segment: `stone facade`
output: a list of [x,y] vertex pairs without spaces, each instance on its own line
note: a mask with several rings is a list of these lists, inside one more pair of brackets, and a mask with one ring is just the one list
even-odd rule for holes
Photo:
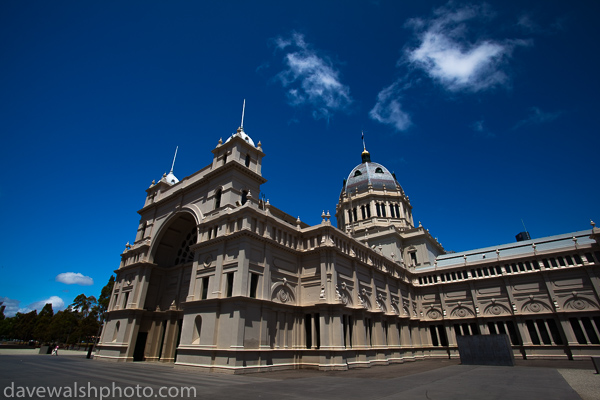
[[146,190],[147,194],[135,242],[124,250],[96,358],[120,361],[157,361],[235,373],[272,369],[296,368],[343,369],[417,360],[429,357],[458,357],[456,335],[507,333],[516,357],[577,358],[600,354],[600,293],[598,229],[446,255],[442,246],[421,225],[415,226],[410,201],[393,175],[381,165],[373,162],[365,149],[361,164],[354,168],[342,188],[336,213],[339,229],[331,225],[329,213],[322,215],[322,223],[312,227],[259,199],[263,151],[241,129],[213,150],[213,163],[178,182],[172,172]]

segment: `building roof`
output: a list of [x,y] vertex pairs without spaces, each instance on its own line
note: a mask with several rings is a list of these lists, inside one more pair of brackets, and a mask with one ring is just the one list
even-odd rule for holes
[[242,126],[241,128],[238,128],[236,133],[232,134],[226,141],[225,143],[229,142],[233,137],[238,136],[254,147],[256,147],[253,141],[250,137],[250,136],[245,133]]
[[357,192],[366,192],[370,185],[373,189],[380,190],[386,189],[395,191],[397,188],[401,189],[394,176],[381,164],[370,161],[370,155],[365,149],[362,154],[362,163],[352,169],[346,181],[345,187],[342,189],[348,194]]
[[[534,256],[532,255],[568,248],[572,248],[576,245],[589,245],[596,242],[589,236],[593,234],[592,230],[585,230],[576,232],[540,238],[472,250],[456,253],[452,253],[441,255],[436,258],[437,269],[463,266],[467,263],[484,261],[486,260],[507,259],[519,257]],[[434,266],[418,269],[420,271],[434,269]]]

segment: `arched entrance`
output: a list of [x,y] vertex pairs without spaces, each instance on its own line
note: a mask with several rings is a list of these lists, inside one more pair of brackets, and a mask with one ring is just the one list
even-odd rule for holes
[[180,339],[183,314],[181,306],[188,294],[194,254],[190,247],[197,242],[197,223],[193,214],[186,212],[180,212],[174,216],[161,228],[156,240],[152,247],[152,259],[155,265],[151,267],[144,304],[144,313],[141,319],[136,339],[134,361],[151,361],[174,362],[176,357],[176,349]]

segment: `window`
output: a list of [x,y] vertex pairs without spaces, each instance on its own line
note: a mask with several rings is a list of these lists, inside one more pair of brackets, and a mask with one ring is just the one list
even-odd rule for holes
[[382,203],[381,206],[381,212],[383,217],[386,217],[386,213],[385,204]]
[[228,273],[227,276],[227,280],[226,297],[232,297],[233,287],[234,273]]
[[413,266],[416,266],[418,262],[417,263],[417,258],[416,251],[414,251],[409,253],[410,255],[411,261]]
[[366,216],[366,212],[365,207],[363,204],[361,207],[361,212],[362,218],[363,220],[367,218]]
[[125,292],[124,294],[124,298],[122,306],[123,309],[127,308],[128,301],[129,297],[129,293],[131,292]]
[[354,176],[357,177],[363,174],[358,170],[356,170]]
[[431,325],[429,326],[430,330],[430,334],[433,347],[434,346],[448,346],[448,343],[446,334],[445,329],[443,325]]
[[202,288],[201,299],[207,299],[208,295],[209,279],[209,277],[206,277],[202,278]]
[[245,158],[245,166],[248,167],[250,166],[250,155],[247,154]]
[[192,344],[199,344],[200,340],[201,331],[202,323],[202,319],[200,315],[197,315],[195,319],[194,329],[192,341]]
[[376,212],[378,217],[382,216],[381,215],[381,212],[379,203],[376,203]]
[[246,204],[247,200],[248,192],[247,190],[243,190],[242,192],[241,199],[241,203],[242,205]]
[[357,221],[358,220],[357,215],[357,209],[355,206],[353,209],[353,216],[355,221]]
[[258,285],[259,275],[255,273],[251,273],[250,286],[250,290],[249,297],[252,298],[256,298]]
[[397,204],[395,205],[396,217],[399,218],[400,218],[400,214],[399,205]]
[[365,318],[365,334],[367,339],[368,345],[372,346],[373,345],[372,340],[372,320],[369,318]]
[[223,164],[224,166],[227,161],[227,153],[225,153],[223,157]]
[[347,315],[343,315],[342,317],[343,329],[343,343],[344,347],[349,348],[353,347],[352,346],[352,317]]
[[221,207],[221,196],[222,192],[219,188],[215,194],[215,204],[214,208],[217,209]]
[[312,319],[310,314],[306,314],[308,315],[305,315],[305,340],[306,348],[309,349],[312,347],[312,328],[311,323]]
[[112,342],[116,342],[117,340],[118,335],[120,327],[120,321],[117,321],[115,327],[113,334]]
[[348,222],[352,222],[352,214],[351,210],[348,210]]
[[378,167],[377,167],[375,171],[375,173],[379,173],[383,174],[383,172],[382,168]]

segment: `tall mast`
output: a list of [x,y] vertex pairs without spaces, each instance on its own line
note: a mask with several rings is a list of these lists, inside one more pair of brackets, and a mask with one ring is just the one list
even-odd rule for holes
[[245,98],[243,102],[243,107],[242,114],[241,123],[240,127],[243,132],[244,112],[245,114]]
[[174,157],[172,164],[172,166],[170,172],[171,173],[173,173],[174,165],[176,159],[178,148],[178,147],[177,145]]

